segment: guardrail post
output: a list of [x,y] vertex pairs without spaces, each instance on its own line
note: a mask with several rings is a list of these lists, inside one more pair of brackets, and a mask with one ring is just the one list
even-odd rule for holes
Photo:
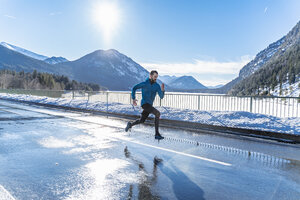
[[200,110],[200,95],[198,95],[198,110]]
[[108,90],[106,93],[107,108],[107,119],[108,117]]
[[252,107],[253,97],[251,95],[250,100],[250,111],[252,114]]
[[86,104],[86,108],[84,109],[87,109],[90,97],[90,93],[88,91],[87,94],[88,98]]

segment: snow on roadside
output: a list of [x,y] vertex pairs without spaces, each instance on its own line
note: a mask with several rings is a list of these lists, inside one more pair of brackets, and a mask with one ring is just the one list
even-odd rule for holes
[[[300,135],[300,117],[286,118],[282,118],[266,115],[240,111],[203,111],[197,110],[157,107],[157,108],[161,113],[161,118],[174,120],[178,120],[194,122],[205,124],[241,128],[259,130],[293,134],[297,134]],[[97,110],[98,111],[107,111],[115,113],[129,114],[134,115],[139,115],[142,111],[141,106],[135,107],[129,104],[111,103],[107,105],[106,102],[89,102],[86,100],[59,98],[54,98],[26,95],[10,94],[0,93],[0,98],[5,99],[10,99],[41,103],[71,107],[76,108]]]
[[288,81],[282,84],[282,93],[280,96],[280,84],[279,84],[274,88],[274,92],[273,90],[270,91],[272,95],[276,96],[287,97],[300,97],[300,80],[299,80],[293,84],[290,85]]

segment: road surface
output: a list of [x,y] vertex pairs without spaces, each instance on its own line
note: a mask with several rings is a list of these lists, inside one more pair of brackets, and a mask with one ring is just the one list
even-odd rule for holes
[[201,134],[177,129],[161,128],[160,132],[167,138],[159,142],[154,139],[154,127],[145,125],[134,126],[131,132],[123,132],[127,121],[118,119],[78,112],[74,112],[10,102],[0,100],[0,199],[128,199],[264,199],[300,199],[300,145],[287,144],[266,140],[219,134],[205,133]]

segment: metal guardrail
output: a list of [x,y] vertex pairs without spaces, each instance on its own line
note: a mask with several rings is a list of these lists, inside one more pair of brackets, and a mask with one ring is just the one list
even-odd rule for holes
[[17,94],[23,94],[37,96],[43,96],[55,98],[59,98],[63,95],[62,94],[66,93],[66,91],[60,90],[32,90],[14,89],[0,89],[0,93]]
[[[254,113],[270,115],[278,117],[300,117],[300,97],[282,97],[260,96],[238,96],[218,95],[198,93],[184,93],[166,92],[163,100],[157,97],[154,102],[154,106],[159,106],[183,109],[187,109],[207,111],[242,111]],[[100,102],[113,103],[130,104],[132,103],[131,92],[99,91],[101,92],[73,91],[64,91],[42,90],[30,90],[0,89],[0,93],[19,94],[25,94],[37,96],[45,96],[55,98],[80,99],[90,102]],[[137,92],[136,98],[141,101],[141,92]]]

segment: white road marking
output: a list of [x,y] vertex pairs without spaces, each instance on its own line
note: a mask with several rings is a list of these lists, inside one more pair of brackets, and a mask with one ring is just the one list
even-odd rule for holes
[[227,163],[220,161],[215,160],[203,157],[190,154],[186,153],[173,150],[165,148],[152,145],[139,142],[130,140],[128,139],[122,139],[125,140],[129,142],[145,146],[158,149],[161,150],[173,153],[186,156],[199,159],[201,160],[205,160],[206,161],[211,162],[222,165],[227,166],[232,166],[232,164]]
[[0,200],[15,200],[15,199],[1,184],[0,187]]

